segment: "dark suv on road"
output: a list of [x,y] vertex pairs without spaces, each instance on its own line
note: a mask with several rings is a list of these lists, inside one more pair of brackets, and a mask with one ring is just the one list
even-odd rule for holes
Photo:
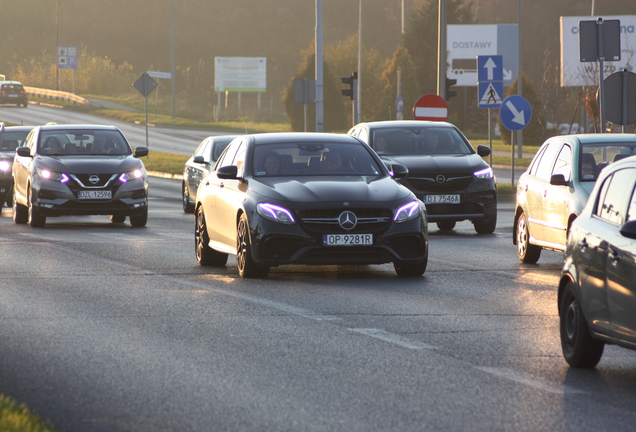
[[14,104],[17,106],[22,106],[26,108],[28,105],[28,98],[27,93],[23,86],[20,82],[14,81],[0,81],[0,104]]
[[16,148],[22,146],[28,134],[33,128],[33,126],[21,126],[5,127],[5,124],[0,122],[0,208],[5,204],[11,208],[13,202],[12,183],[12,169]]
[[139,146],[133,151],[120,130],[113,126],[89,125],[47,125],[35,127],[28,136],[24,145],[17,148],[13,168],[14,192],[14,221],[19,224],[27,223],[35,227],[45,226],[47,217],[70,215],[109,215],[113,223],[123,223],[128,215],[132,226],[146,226],[148,214],[148,179],[143,163],[139,158],[148,154],[148,148]]
[[475,150],[465,136],[454,125],[444,122],[412,121],[383,121],[357,124],[347,134],[357,137],[369,145],[389,167],[395,163],[408,167],[408,175],[399,181],[413,191],[426,205],[429,222],[436,222],[439,230],[452,230],[458,221],[468,220],[472,222],[477,233],[483,234],[495,232],[497,217],[497,190],[493,171],[482,158],[490,154],[490,148],[480,145]]

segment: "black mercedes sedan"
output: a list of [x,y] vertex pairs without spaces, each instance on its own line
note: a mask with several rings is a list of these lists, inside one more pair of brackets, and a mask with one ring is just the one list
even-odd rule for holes
[[468,220],[472,222],[477,233],[486,234],[494,232],[497,220],[497,190],[493,171],[482,158],[490,154],[490,147],[479,145],[476,151],[460,130],[450,123],[422,121],[383,121],[357,124],[347,134],[357,137],[369,145],[382,159],[389,166],[396,163],[406,166],[408,170],[408,176],[399,181],[411,190],[426,204],[429,222],[436,222],[439,230],[452,230],[458,221]]
[[199,185],[195,209],[195,253],[199,265],[225,266],[229,255],[236,255],[239,274],[243,278],[266,277],[271,267],[286,264],[311,264],[320,265],[393,263],[398,276],[420,276],[425,272],[428,259],[428,232],[425,206],[414,194],[395,180],[406,174],[406,169],[396,164],[391,173],[374,152],[358,139],[344,135],[317,133],[272,133],[240,136],[233,140],[217,162],[213,170]]
[[132,226],[141,227],[146,225],[148,216],[148,179],[143,163],[139,158],[148,154],[148,148],[140,146],[133,150],[120,130],[113,126],[87,125],[49,125],[35,127],[29,134],[25,143],[17,148],[13,166],[14,200],[14,222],[20,224],[28,223],[34,227],[43,227],[47,217],[70,215],[109,215],[112,222],[123,223],[128,216]]

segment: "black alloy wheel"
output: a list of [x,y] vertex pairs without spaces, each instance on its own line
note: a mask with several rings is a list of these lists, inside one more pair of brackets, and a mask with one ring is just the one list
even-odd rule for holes
[[246,215],[242,214],[239,221],[237,229],[237,256],[236,256],[239,275],[243,278],[263,278],[267,276],[269,272],[269,267],[262,266],[258,266],[252,258],[251,249],[251,244],[248,219]]
[[575,292],[576,285],[571,281],[569,281],[564,291],[559,310],[560,320],[560,335],[563,354],[565,359],[570,366],[578,368],[592,368],[596,366],[600,360],[602,356],[604,348],[604,342],[593,338],[590,333],[582,309]]
[[217,251],[209,247],[209,237],[207,231],[204,213],[200,206],[197,210],[195,220],[195,254],[198,264],[202,266],[215,266],[222,267],[227,263],[228,255]]
[[182,199],[183,211],[186,213],[190,214],[194,213],[194,204],[189,198],[189,190],[186,181],[182,182]]

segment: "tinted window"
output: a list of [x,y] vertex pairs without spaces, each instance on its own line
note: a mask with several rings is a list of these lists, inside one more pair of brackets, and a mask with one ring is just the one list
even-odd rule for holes
[[359,143],[309,142],[257,145],[254,152],[254,176],[288,176],[292,177],[306,175],[351,175],[378,176],[382,172],[366,146]]
[[96,130],[92,129],[80,130],[45,130],[40,133],[38,144],[38,153],[45,155],[67,156],[68,155],[130,155],[132,152],[127,142],[123,136],[119,131],[109,130]]
[[[474,150],[459,131],[453,128],[431,127],[421,128],[423,127],[405,127],[401,128],[388,128],[378,129],[372,132],[372,146],[378,154],[389,155],[419,155],[442,154],[473,154]],[[364,141],[364,137],[359,137]]]
[[612,176],[605,181],[601,189],[596,209],[596,214],[601,218],[617,225],[622,224],[625,219],[626,211],[626,195],[630,190],[625,185],[631,185],[633,181],[634,170],[630,169],[624,169],[615,172]]
[[595,181],[602,170],[609,165],[616,161],[636,154],[636,143],[613,143],[610,142],[606,143],[584,144],[581,149],[580,177],[582,181]]

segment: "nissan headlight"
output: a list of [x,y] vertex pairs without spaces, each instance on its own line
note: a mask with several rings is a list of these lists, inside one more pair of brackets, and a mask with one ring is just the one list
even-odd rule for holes
[[142,169],[140,168],[139,168],[129,172],[123,173],[119,176],[119,181],[123,183],[125,183],[131,180],[142,178],[144,174]]
[[46,168],[36,168],[37,172],[41,178],[48,180],[57,181],[62,183],[66,183],[71,179],[67,174],[63,173],[52,171]]

